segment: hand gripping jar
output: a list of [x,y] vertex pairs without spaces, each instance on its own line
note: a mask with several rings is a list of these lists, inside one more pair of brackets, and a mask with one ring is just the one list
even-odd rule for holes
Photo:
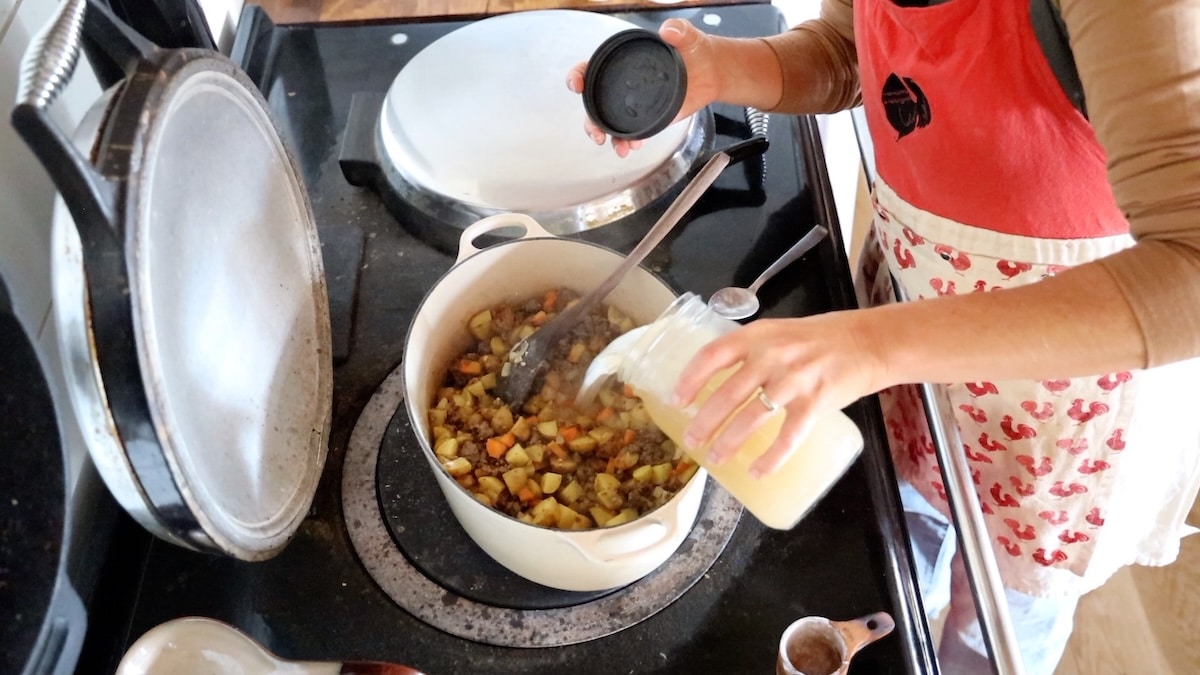
[[[656,321],[639,330],[640,334],[622,350],[616,375],[643,400],[647,411],[660,428],[765,525],[778,529],[791,529],[842,475],[860,453],[864,442],[859,428],[840,410],[821,418],[783,466],[769,475],[754,479],[749,473],[750,464],[775,441],[787,412],[777,408],[764,424],[743,444],[734,457],[717,466],[707,460],[707,447],[689,448],[683,442],[684,432],[702,403],[738,366],[714,374],[689,407],[682,408],[671,405],[674,388],[692,357],[708,342],[741,326],[714,313],[695,293],[684,293]],[[761,405],[756,395],[741,405]]]

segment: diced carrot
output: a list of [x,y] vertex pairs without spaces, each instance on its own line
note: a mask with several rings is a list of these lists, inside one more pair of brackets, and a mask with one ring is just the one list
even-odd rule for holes
[[636,438],[637,434],[636,430],[632,429],[626,429],[622,437],[622,441],[623,445],[627,445],[633,442]]
[[518,498],[522,501],[527,503],[535,501],[537,498],[533,491],[526,487],[522,487],[518,492]]
[[606,467],[605,472],[609,474],[615,474],[616,470],[616,458],[615,456],[608,459]]
[[511,448],[515,445],[516,441],[515,435],[510,431],[499,437],[500,442],[503,443],[506,448]]
[[559,429],[559,432],[565,441],[569,442],[580,436],[580,431],[579,427],[573,425],[571,426],[563,427]]
[[486,444],[486,451],[489,456],[495,459],[498,459],[504,456],[509,448],[497,437],[487,439]]
[[625,397],[630,398],[635,396],[634,390],[631,385],[625,384],[623,388],[623,393]]
[[685,459],[681,459],[674,468],[673,472],[675,475],[679,475],[685,472],[692,464],[689,460]]
[[546,444],[547,449],[560,459],[566,459],[568,456],[568,452],[560,444],[555,441],[552,441]]
[[461,359],[458,368],[459,372],[468,375],[477,375],[482,374],[482,364],[478,361],[466,359]]
[[548,317],[547,312],[539,310],[538,312],[533,315],[529,318],[529,323],[534,326],[540,326],[545,323]]
[[557,289],[551,289],[545,293],[542,304],[542,309],[547,312],[554,311],[557,302],[558,294]]
[[599,422],[604,422],[611,418],[615,413],[615,412],[611,406],[606,406],[597,414],[595,419]]

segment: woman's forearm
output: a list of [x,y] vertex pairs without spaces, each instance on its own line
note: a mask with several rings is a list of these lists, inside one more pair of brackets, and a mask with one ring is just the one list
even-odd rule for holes
[[1107,270],[1097,264],[1086,264],[1043,281],[1013,289],[942,297],[875,308],[859,313],[861,326],[882,357],[883,369],[877,389],[901,383],[924,382],[970,382],[1012,379],[1047,379],[1097,374],[1145,367],[1146,355],[1144,336],[1125,298]]

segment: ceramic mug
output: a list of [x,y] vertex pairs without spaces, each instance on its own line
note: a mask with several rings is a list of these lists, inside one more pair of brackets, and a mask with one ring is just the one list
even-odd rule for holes
[[862,648],[891,633],[895,626],[893,618],[887,612],[878,612],[847,621],[833,621],[825,617],[815,616],[804,617],[790,624],[781,637],[776,670],[776,675],[845,675],[852,657]]

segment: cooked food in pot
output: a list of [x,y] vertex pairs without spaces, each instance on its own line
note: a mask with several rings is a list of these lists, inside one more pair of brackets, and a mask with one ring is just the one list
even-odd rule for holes
[[569,289],[552,289],[539,298],[492,307],[470,316],[466,326],[473,344],[448,366],[443,386],[437,391],[429,414],[434,452],[446,472],[484,504],[531,524],[566,529],[609,527],[626,523],[664,504],[689,481],[699,468],[657,428],[636,396],[615,379],[601,391],[594,402],[578,408],[573,400],[589,364],[613,339],[635,327],[631,319],[612,306],[595,309],[552,350],[542,388],[519,410],[512,410],[492,393],[509,348],[579,298]]

